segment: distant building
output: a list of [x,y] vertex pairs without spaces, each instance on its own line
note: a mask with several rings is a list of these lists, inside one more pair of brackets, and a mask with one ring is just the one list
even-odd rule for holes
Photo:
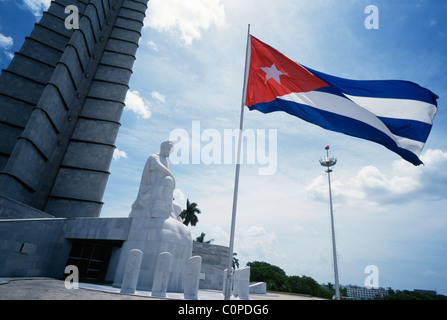
[[355,300],[370,300],[378,298],[382,298],[384,296],[388,295],[388,291],[386,289],[382,288],[372,289],[368,289],[365,287],[355,286],[349,285],[345,288],[347,288],[347,296]]

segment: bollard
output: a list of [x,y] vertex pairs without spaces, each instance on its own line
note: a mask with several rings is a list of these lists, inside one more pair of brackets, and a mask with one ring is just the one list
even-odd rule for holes
[[166,297],[167,285],[168,285],[169,275],[171,267],[171,261],[172,255],[168,252],[163,252],[158,255],[154,278],[151,295],[155,297]]
[[198,299],[199,277],[200,275],[202,258],[199,256],[193,256],[186,261],[185,269],[184,286],[184,298],[187,299],[196,300]]
[[129,251],[125,270],[122,284],[120,293],[129,293],[131,294],[135,293],[139,275],[142,258],[143,252],[137,249],[133,249]]
[[249,300],[249,287],[250,271],[250,267],[246,267],[238,270],[238,291],[239,299],[244,300]]

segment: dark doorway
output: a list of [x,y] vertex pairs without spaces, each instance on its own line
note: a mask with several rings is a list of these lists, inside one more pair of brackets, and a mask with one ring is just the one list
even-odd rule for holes
[[99,240],[83,240],[77,239],[72,241],[72,248],[69,257],[67,261],[67,265],[73,265],[77,267],[79,271],[79,280],[89,282],[104,282],[112,250],[115,247],[121,247],[123,241]]

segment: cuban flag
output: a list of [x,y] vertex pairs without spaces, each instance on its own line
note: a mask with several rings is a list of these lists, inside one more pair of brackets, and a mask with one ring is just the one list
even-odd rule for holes
[[379,143],[416,166],[422,164],[419,156],[429,135],[434,117],[437,111],[437,95],[413,82],[397,80],[364,81],[344,79],[319,72],[299,64],[254,37],[250,35],[248,75],[246,82],[245,105],[251,110],[257,110],[264,113],[283,111],[326,129]]

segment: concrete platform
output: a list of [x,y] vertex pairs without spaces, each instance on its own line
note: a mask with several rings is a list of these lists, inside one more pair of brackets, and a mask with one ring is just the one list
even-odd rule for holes
[[[79,289],[66,289],[63,280],[48,278],[0,278],[0,300],[184,300],[183,293],[167,293],[167,298],[160,298],[152,297],[150,291],[138,291],[134,294],[119,294],[120,289],[108,285],[104,285],[85,283],[79,283]],[[325,299],[303,295],[280,293],[273,293],[267,292],[267,294],[250,294],[250,300],[323,300]],[[222,292],[213,290],[199,290],[198,296],[199,300],[224,300]],[[232,300],[240,300],[233,297]]]

